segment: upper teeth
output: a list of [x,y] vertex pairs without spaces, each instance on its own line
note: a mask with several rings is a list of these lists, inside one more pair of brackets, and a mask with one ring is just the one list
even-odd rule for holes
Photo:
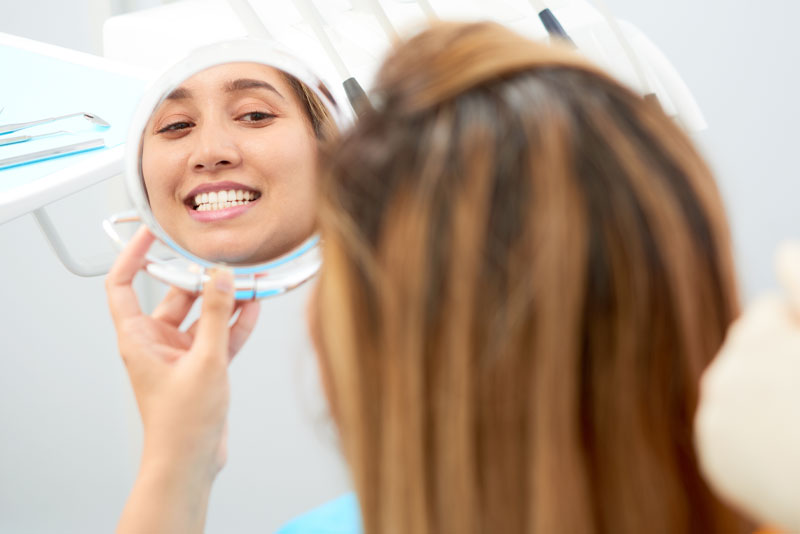
[[222,209],[236,205],[244,204],[257,198],[258,194],[252,191],[238,190],[223,191],[203,193],[196,195],[194,199],[196,210],[201,211]]

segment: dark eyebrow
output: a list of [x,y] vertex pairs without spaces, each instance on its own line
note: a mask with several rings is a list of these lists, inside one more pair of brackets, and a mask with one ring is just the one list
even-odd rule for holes
[[268,90],[273,92],[278,95],[282,99],[284,99],[283,95],[272,85],[262,80],[250,79],[237,79],[227,83],[224,89],[228,92],[240,91],[255,88]]
[[178,87],[169,93],[166,98],[168,100],[186,99],[191,97],[190,91],[182,87]]

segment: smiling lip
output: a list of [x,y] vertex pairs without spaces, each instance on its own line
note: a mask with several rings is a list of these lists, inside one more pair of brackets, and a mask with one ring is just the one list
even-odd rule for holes
[[188,204],[193,202],[195,195],[205,193],[232,190],[242,190],[260,193],[257,189],[236,182],[228,181],[222,182],[211,182],[202,184],[196,187],[187,194],[184,198],[184,202]]
[[221,209],[205,211],[197,211],[191,206],[187,205],[186,208],[190,216],[195,220],[201,222],[213,222],[226,220],[235,218],[243,214],[260,201],[260,197],[245,204],[239,205]]
[[[195,221],[207,223],[226,220],[235,218],[243,214],[247,211],[256,203],[260,200],[261,192],[251,187],[232,181],[223,181],[219,182],[210,182],[199,185],[189,192],[184,199],[184,203],[189,214]],[[204,211],[199,211],[196,209],[195,197],[199,194],[226,191],[231,190],[250,192],[256,193],[256,198],[243,204],[220,209]]]

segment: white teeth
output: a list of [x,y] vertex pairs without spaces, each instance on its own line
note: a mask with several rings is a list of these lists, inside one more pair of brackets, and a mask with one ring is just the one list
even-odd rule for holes
[[221,209],[246,204],[256,199],[258,195],[254,191],[236,190],[211,192],[199,194],[194,197],[195,211],[208,211]]

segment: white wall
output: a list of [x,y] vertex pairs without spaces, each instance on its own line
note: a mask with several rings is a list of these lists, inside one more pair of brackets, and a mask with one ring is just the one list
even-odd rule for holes
[[[69,274],[58,262],[29,215],[0,226],[0,279],[0,500],[0,533],[111,532],[135,473],[140,435],[135,407],[117,352],[101,279],[82,279]],[[642,28],[669,56],[694,92],[711,126],[698,137],[717,172],[730,210],[741,276],[747,295],[774,285],[770,257],[779,239],[800,235],[800,183],[795,162],[800,86],[795,52],[800,49],[800,33],[793,27],[800,18],[800,5],[790,0],[737,1],[733,0],[607,0],[614,12]],[[285,519],[346,489],[346,479],[322,415],[317,391],[313,386],[313,367],[302,324],[303,290],[288,297],[264,302],[257,331],[232,368],[230,459],[213,492],[207,532],[271,531]],[[32,0],[24,2],[0,2],[0,31],[99,54],[97,21],[132,2]],[[66,239],[83,254],[111,254],[98,225],[111,208],[119,183],[102,184],[54,206],[53,215],[64,229]]]

